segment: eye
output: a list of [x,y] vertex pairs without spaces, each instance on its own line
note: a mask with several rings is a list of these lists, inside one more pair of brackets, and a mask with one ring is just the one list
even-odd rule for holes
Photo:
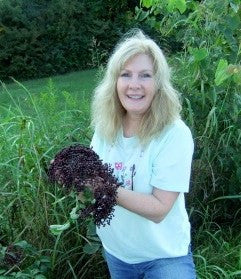
[[147,73],[144,73],[140,74],[140,77],[143,78],[150,78],[153,76],[151,74]]
[[127,72],[123,72],[123,74],[122,72],[120,76],[123,77],[130,77],[130,74]]

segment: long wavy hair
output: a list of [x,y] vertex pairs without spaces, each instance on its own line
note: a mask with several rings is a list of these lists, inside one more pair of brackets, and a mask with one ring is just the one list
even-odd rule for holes
[[119,100],[116,87],[118,77],[127,62],[135,56],[139,54],[145,54],[150,56],[153,62],[155,86],[156,91],[150,107],[143,116],[136,136],[137,136],[142,144],[148,143],[151,139],[160,134],[166,125],[170,124],[176,119],[180,117],[181,106],[178,92],[172,86],[170,79],[170,70],[165,57],[162,51],[157,44],[139,29],[127,33],[124,38],[118,43],[108,61],[104,76],[96,88],[94,92],[91,110],[92,118],[92,127],[96,130],[109,142],[114,142],[122,126],[123,118],[126,112]]

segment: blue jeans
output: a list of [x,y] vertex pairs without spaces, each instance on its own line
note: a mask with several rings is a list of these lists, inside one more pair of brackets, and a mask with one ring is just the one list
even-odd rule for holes
[[195,267],[192,254],[190,249],[188,255],[179,257],[158,259],[151,261],[144,262],[135,264],[129,264],[122,261],[105,251],[105,255],[111,277],[113,279],[181,279],[179,278],[188,279],[195,279],[196,277]]

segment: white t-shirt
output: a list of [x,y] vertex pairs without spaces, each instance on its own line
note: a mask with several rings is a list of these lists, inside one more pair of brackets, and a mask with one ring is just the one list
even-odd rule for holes
[[109,253],[123,261],[129,263],[138,263],[152,260],[160,258],[175,257],[187,255],[190,241],[190,225],[185,207],[184,192],[188,192],[193,151],[194,146],[192,136],[189,129],[182,120],[178,119],[172,124],[167,126],[158,137],[154,139],[143,149],[136,137],[124,138],[122,130],[114,144],[109,144],[96,133],[94,135],[91,144],[94,150],[100,157],[104,163],[109,163],[113,167],[115,175],[125,188],[142,193],[151,194],[153,187],[159,188],[163,190],[179,192],[180,193],[174,205],[164,220],[157,224],[147,219],[120,206],[115,206],[114,216],[109,225],[103,226],[97,229],[97,233],[101,240],[104,247]]

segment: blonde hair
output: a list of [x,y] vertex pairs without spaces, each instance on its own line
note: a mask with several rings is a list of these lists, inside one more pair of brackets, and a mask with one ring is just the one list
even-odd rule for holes
[[163,130],[166,125],[170,124],[176,119],[180,117],[181,106],[177,91],[172,86],[170,80],[170,69],[165,58],[161,50],[155,42],[138,29],[128,35],[119,43],[117,45],[109,59],[104,77],[95,90],[91,108],[92,118],[92,126],[109,142],[115,141],[118,133],[122,126],[123,117],[125,114],[125,110],[122,106],[117,95],[116,84],[121,71],[128,60],[139,54],[147,54],[152,58],[153,62],[156,91],[150,107],[143,117],[138,131],[137,136],[142,144],[148,143],[151,139],[159,134]]

